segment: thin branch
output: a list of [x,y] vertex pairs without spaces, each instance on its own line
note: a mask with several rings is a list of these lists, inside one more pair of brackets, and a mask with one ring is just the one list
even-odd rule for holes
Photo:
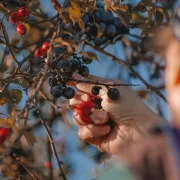
[[86,42],[82,42],[85,43],[83,44],[101,53],[110,58],[114,61],[124,66],[125,67],[135,76],[142,82],[143,82],[145,86],[149,89],[153,91],[167,103],[167,99],[165,97],[160,91],[161,90],[157,89],[147,82],[146,81],[139,73],[135,71],[133,67],[127,62],[124,61],[109,53],[104,51],[100,48],[92,45]]
[[103,86],[114,86],[112,87],[121,86],[138,86],[140,85],[132,84],[125,84],[121,83],[121,84],[112,83],[106,84],[108,83],[101,83],[97,81],[95,82],[87,80],[79,80],[72,78],[71,81],[74,81],[78,83],[82,83],[93,84]]
[[36,104],[37,103],[33,103],[35,109],[40,118],[41,122],[41,123],[44,127],[46,131],[49,141],[50,141],[53,154],[54,155],[56,160],[61,173],[61,177],[62,176],[64,180],[67,180],[66,176],[63,170],[61,165],[61,161],[59,159],[55,146],[53,138],[51,133],[49,129],[49,128],[44,120],[42,113],[39,108]]
[[29,170],[22,162],[17,156],[17,155],[13,153],[13,157],[17,160],[15,161],[19,161],[18,162],[27,172],[34,180],[39,180],[35,177],[36,176],[32,174]]

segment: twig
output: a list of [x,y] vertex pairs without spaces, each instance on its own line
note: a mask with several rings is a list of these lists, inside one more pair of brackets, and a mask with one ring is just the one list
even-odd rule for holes
[[83,44],[101,53],[110,58],[114,61],[118,63],[123,65],[125,67],[130,70],[132,74],[136,76],[140,81],[144,83],[145,86],[149,89],[153,91],[167,103],[167,99],[165,97],[159,90],[160,89],[157,89],[148,83],[146,81],[142,76],[141,78],[141,75],[137,73],[134,69],[129,63],[124,61],[119,58],[118,58],[115,56],[107,52],[103,51],[100,47],[96,47],[86,42],[82,42],[85,43]]
[[40,110],[36,104],[37,103],[33,103],[35,109],[40,118],[41,122],[41,123],[44,127],[46,131],[49,141],[50,141],[53,154],[54,155],[56,160],[62,176],[64,180],[68,180],[67,179],[63,170],[61,166],[61,161],[59,160],[57,152],[55,146],[53,138],[51,133],[45,121],[44,120],[43,116]]
[[0,23],[2,30],[6,43],[7,47],[8,47],[11,54],[15,61],[18,65],[20,64],[13,53],[13,51],[12,51],[10,46],[9,45],[9,40],[8,35],[2,21],[4,20],[2,19]]
[[13,156],[18,162],[27,172],[34,180],[39,180],[35,177],[36,176],[32,174],[28,169],[17,156],[17,155],[13,153]]
[[108,83],[110,84],[105,83],[101,83],[97,81],[97,82],[90,81],[86,80],[77,80],[73,78],[72,77],[71,81],[74,81],[78,83],[82,83],[93,84],[103,86],[114,86],[112,87],[121,86],[138,86],[140,85],[132,84],[126,84],[120,83],[122,84],[110,83],[112,84]]

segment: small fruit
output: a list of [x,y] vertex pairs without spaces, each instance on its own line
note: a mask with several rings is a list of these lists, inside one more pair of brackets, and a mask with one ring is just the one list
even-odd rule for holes
[[50,161],[48,161],[44,163],[44,167],[49,168],[51,168],[52,165]]
[[89,68],[86,66],[82,65],[78,67],[77,73],[83,76],[84,77],[88,77],[89,73]]
[[63,94],[63,90],[62,86],[54,86],[53,88],[52,86],[50,93],[56,98],[58,98],[62,96]]
[[94,44],[97,46],[99,46],[103,44],[104,42],[102,38],[97,38],[94,40]]
[[18,12],[19,16],[24,18],[29,16],[29,11],[26,7],[23,7],[19,8]]
[[101,20],[102,14],[98,11],[97,10],[94,14],[94,17],[96,21],[97,22]]
[[0,145],[1,145],[6,141],[10,134],[10,129],[8,128],[0,128]]
[[108,91],[107,96],[108,94],[108,96],[111,100],[115,100],[119,99],[120,95],[120,93],[118,89],[116,88],[110,88]]
[[93,86],[92,90],[92,94],[96,96],[99,95],[100,91],[102,88],[103,87],[97,86]]
[[86,64],[90,64],[93,60],[89,58],[83,57],[82,56],[82,61]]
[[82,18],[82,19],[84,23],[88,23],[90,18],[89,19],[89,15],[88,14],[84,14]]
[[102,13],[102,20],[106,23],[111,23],[113,19],[113,13],[109,11],[110,12],[106,12]]
[[27,31],[27,29],[25,25],[23,24],[19,24],[16,29],[18,34],[23,35],[25,35]]
[[92,25],[94,26],[88,26],[86,29],[86,33],[88,37],[90,40],[95,38],[98,34],[98,27],[97,29],[96,25]]
[[72,60],[70,61],[71,65],[71,71],[73,72],[77,71],[78,68],[80,63],[76,60]]
[[115,25],[111,24],[109,25],[108,25],[105,32],[108,37],[113,37],[116,33],[116,29]]
[[75,90],[72,88],[68,87],[63,90],[63,95],[66,99],[70,99],[74,98],[75,94]]
[[13,12],[12,14],[11,12],[9,19],[12,24],[15,24],[20,23],[21,18],[20,17],[18,13],[17,12]]
[[119,18],[118,17],[114,17],[116,18],[113,18],[113,24],[117,27],[115,28],[119,28],[123,25],[122,24]]
[[46,52],[49,50],[50,46],[49,45],[49,41],[48,43],[47,41],[43,43],[42,45],[42,49],[45,53]]
[[65,60],[61,60],[58,64],[58,66],[61,72],[67,72],[71,71],[71,64],[68,60],[64,59]]
[[42,48],[37,48],[34,53],[34,56],[38,58],[42,56],[43,56],[44,52],[43,52]]

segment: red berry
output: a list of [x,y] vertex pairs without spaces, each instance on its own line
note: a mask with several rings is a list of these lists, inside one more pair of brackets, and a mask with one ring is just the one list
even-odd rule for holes
[[19,8],[18,12],[19,16],[25,18],[23,17],[28,17],[29,15],[29,10],[27,8],[23,7],[22,7],[20,8]]
[[22,35],[26,34],[27,30],[26,26],[23,24],[19,24],[16,29],[18,34]]
[[44,42],[42,45],[42,49],[45,53],[46,52],[49,50],[49,42]]
[[1,128],[0,131],[0,145],[4,143],[9,136],[10,134],[10,129],[8,128]]
[[52,162],[48,161],[44,163],[44,165],[46,168],[50,168],[51,167],[51,163]]
[[54,6],[56,10],[62,9],[60,8],[62,7],[59,2],[55,2]]
[[15,24],[20,23],[21,18],[20,17],[18,13],[17,12],[13,12],[12,14],[11,12],[9,19],[12,24]]
[[44,52],[43,52],[42,48],[39,48],[35,50],[34,55],[34,56],[38,58],[42,56],[43,56]]

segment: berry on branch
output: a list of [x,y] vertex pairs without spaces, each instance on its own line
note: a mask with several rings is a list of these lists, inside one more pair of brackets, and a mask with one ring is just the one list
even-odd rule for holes
[[66,99],[70,99],[74,98],[75,94],[75,90],[72,88],[68,87],[63,90],[63,95]]
[[16,24],[20,23],[21,18],[20,17],[18,13],[17,12],[13,12],[12,14],[11,12],[9,19],[12,24]]
[[40,58],[42,55],[43,57],[44,52],[43,52],[42,48],[39,48],[35,50],[34,55],[35,57]]
[[25,35],[27,31],[27,29],[25,25],[23,24],[19,24],[16,29],[18,34],[23,35]]
[[115,100],[119,99],[120,95],[120,93],[118,89],[116,88],[110,88],[108,91],[107,96],[108,94],[108,96],[111,100]]
[[20,17],[24,18],[29,16],[29,10],[25,7],[21,7],[20,9],[19,7],[18,13]]
[[48,43],[47,41],[43,43],[42,45],[42,49],[45,53],[46,52],[48,51],[50,47],[49,46],[49,41]]
[[50,93],[56,98],[58,98],[62,96],[64,91],[62,86],[54,86],[53,88],[52,86]]

